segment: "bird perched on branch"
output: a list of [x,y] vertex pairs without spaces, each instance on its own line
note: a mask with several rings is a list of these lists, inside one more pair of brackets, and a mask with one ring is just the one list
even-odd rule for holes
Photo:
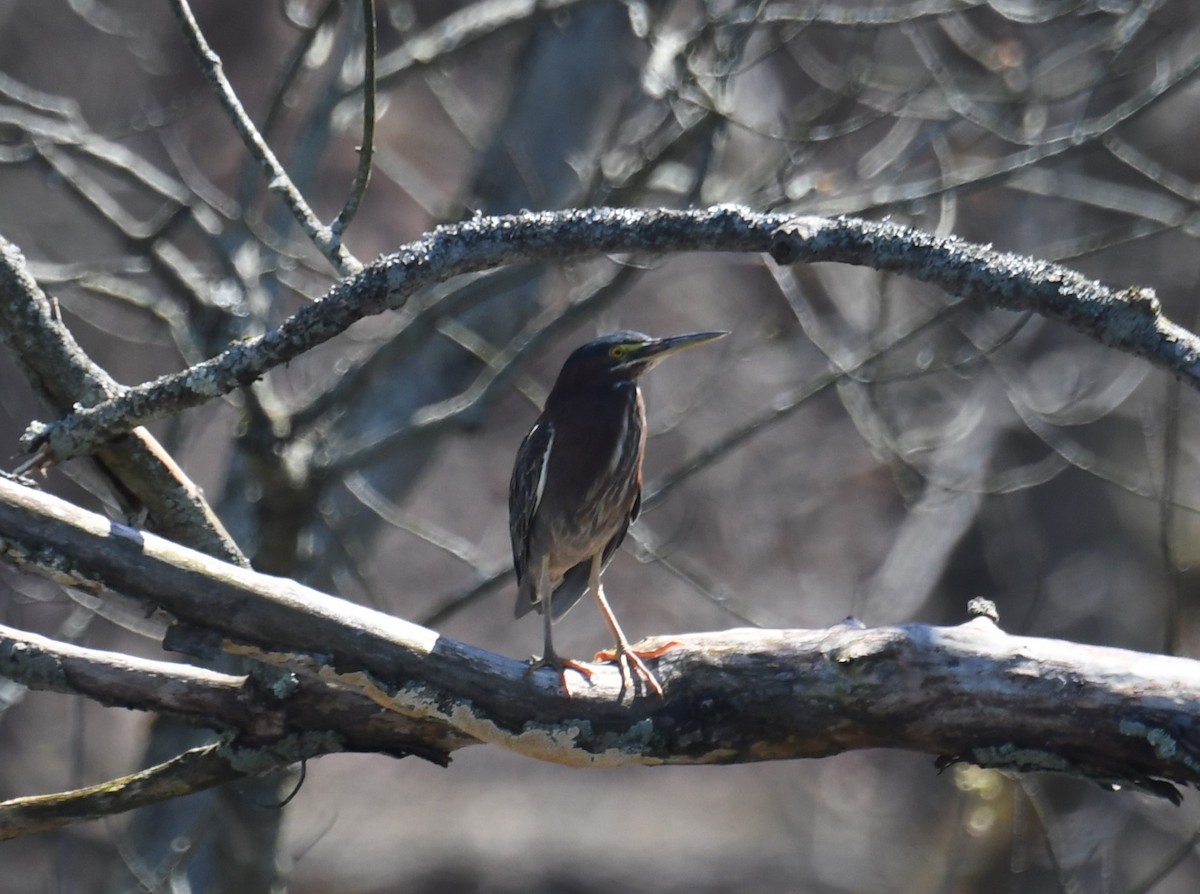
[[661,698],[662,687],[642,659],[631,648],[607,602],[599,578],[640,510],[646,429],[644,400],[636,379],[671,354],[721,338],[727,332],[701,332],[658,338],[631,331],[621,331],[595,338],[574,351],[564,363],[542,412],[518,449],[509,491],[510,529],[515,569],[519,587],[515,613],[519,617],[534,609],[543,615],[544,654],[531,663],[530,671],[547,666],[556,670],[569,697],[565,672],[569,667],[590,678],[592,671],[580,663],[559,657],[552,645],[552,626],[590,589],[615,641],[615,656],[624,682],[635,670]]

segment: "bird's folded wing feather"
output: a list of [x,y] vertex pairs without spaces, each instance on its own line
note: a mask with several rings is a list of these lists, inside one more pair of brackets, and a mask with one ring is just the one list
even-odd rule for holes
[[509,490],[510,530],[514,563],[519,585],[526,574],[534,571],[528,567],[530,538],[533,522],[540,504],[545,485],[550,453],[554,438],[552,425],[547,420],[539,420],[526,436],[518,451]]

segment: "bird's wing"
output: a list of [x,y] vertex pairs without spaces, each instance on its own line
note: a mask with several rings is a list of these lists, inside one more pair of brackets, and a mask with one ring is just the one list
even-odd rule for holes
[[509,497],[510,530],[514,565],[519,585],[523,580],[528,570],[529,537],[545,486],[550,452],[554,439],[553,428],[547,420],[539,420],[528,433],[519,448],[510,483]]
[[629,525],[637,519],[640,513],[642,493],[639,482],[635,495],[634,502],[624,524],[620,529],[609,541],[605,547],[602,558],[602,567],[606,567],[609,562],[625,538]]

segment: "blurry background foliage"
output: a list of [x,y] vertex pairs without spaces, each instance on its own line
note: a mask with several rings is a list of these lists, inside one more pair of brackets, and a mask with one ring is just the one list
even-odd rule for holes
[[[733,336],[649,376],[648,493],[664,489],[606,575],[610,597],[631,636],[734,626],[826,626],[852,614],[868,624],[961,622],[971,595],[994,598],[1006,631],[1197,655],[1198,399],[1166,375],[1035,316],[987,311],[902,277],[828,264],[783,269],[758,256],[694,255],[527,266],[450,282],[399,313],[373,318],[245,392],[154,428],[256,564],[514,657],[539,648],[538,624],[513,621],[505,499],[512,455],[569,348],[602,330],[733,329]],[[1068,264],[1113,286],[1152,286],[1172,319],[1197,329],[1200,6],[1190,0],[897,0],[893,2],[379,2],[379,120],[373,180],[346,243],[363,260],[469,214],[591,205],[684,206],[736,201],[759,209],[891,219]],[[291,782],[225,791],[0,847],[5,891],[251,890],[372,891],[1197,891],[1200,797],[1181,806],[1058,779],[1012,779],[967,767],[937,775],[925,756],[873,752],[778,765],[579,772],[474,747],[445,770],[417,761],[346,755],[315,761],[297,798],[282,811],[267,807]],[[0,232],[19,245],[79,341],[121,383],[143,382],[273,326],[336,279],[273,196],[209,92],[165,2],[0,0]],[[196,0],[195,15],[251,115],[324,221],[337,214],[352,182],[361,127],[362,12],[357,2]],[[196,733],[75,699],[0,688],[0,798],[96,782],[174,753]],[[83,611],[52,585],[2,572],[2,622],[95,646],[159,655],[159,648]],[[465,391],[494,353],[537,332],[509,385],[434,431],[410,431],[417,411]],[[8,356],[0,356],[0,442],[12,445],[30,418],[49,418]],[[589,655],[606,637],[590,605],[571,614],[555,637],[564,654]],[[48,488],[94,509],[105,497],[79,461],[50,473]]]

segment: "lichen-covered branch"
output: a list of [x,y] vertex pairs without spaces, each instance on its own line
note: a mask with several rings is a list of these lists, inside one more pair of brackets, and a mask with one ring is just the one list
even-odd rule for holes
[[1058,264],[1003,252],[952,237],[941,237],[891,223],[869,223],[847,219],[799,218],[779,229],[770,252],[780,265],[818,261],[834,261],[896,272],[939,286],[954,295],[1006,310],[1031,311],[1061,322],[1102,343],[1142,357],[1188,381],[1194,387],[1200,386],[1200,337],[1166,319],[1153,290],[1139,285],[1116,291]]
[[[104,705],[167,715],[235,738],[246,746],[276,741],[287,736],[326,735],[334,751],[382,752],[396,756],[414,754],[444,765],[450,752],[474,741],[441,725],[418,722],[387,709],[365,695],[318,678],[254,665],[251,674],[230,675],[183,663],[158,661],[74,645],[0,625],[0,674],[31,689],[82,695]],[[169,634],[170,645],[177,650],[205,642],[201,631],[177,628]]]
[[682,211],[598,208],[477,218],[439,228],[336,285],[321,301],[305,306],[275,330],[235,346],[206,362],[127,390],[98,406],[81,409],[54,424],[32,423],[20,441],[25,450],[42,450],[48,461],[61,461],[93,451],[98,444],[140,425],[198,405],[256,380],[269,370],[338,335],[361,318],[399,307],[420,289],[455,276],[515,263],[607,253],[638,252],[654,255],[692,251],[769,252],[780,263],[838,261],[903,273],[963,296],[1006,309],[1028,309],[1062,321],[1094,338],[1142,357],[1200,387],[1200,338],[1165,319],[1151,290],[1133,287],[1118,292],[1061,266],[1004,253],[949,237],[938,237],[898,225],[851,219],[794,218],[731,206]]
[[271,772],[334,750],[319,735],[283,737],[264,747],[246,746],[231,742],[218,742],[188,750],[164,762],[128,775],[76,790],[15,798],[0,803],[0,841],[59,828],[82,820],[102,818],[212,788],[218,785]]
[[[66,412],[73,406],[98,404],[121,393],[121,387],[87,356],[58,315],[56,306],[33,279],[17,246],[0,237],[0,344],[6,345],[38,395],[58,412]],[[127,497],[131,511],[148,510],[150,526],[165,536],[215,556],[239,563],[247,562],[199,490],[148,431],[135,426],[120,441],[106,443],[98,449],[97,460],[118,497]]]

